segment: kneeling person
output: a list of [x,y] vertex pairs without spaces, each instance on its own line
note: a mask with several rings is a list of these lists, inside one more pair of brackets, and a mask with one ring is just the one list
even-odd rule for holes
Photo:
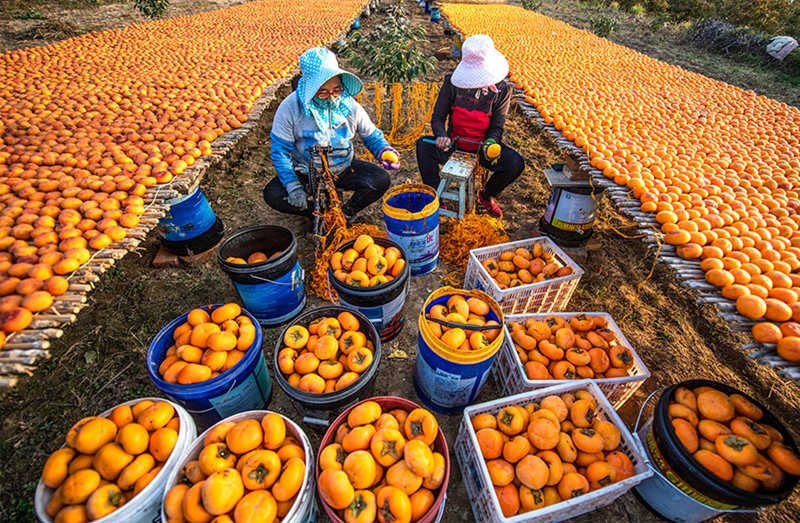
[[[306,194],[310,149],[315,145],[333,148],[328,155],[328,166],[335,178],[335,185],[338,189],[354,191],[350,200],[343,204],[342,210],[348,221],[370,204],[381,198],[390,185],[390,178],[385,169],[399,169],[399,164],[379,159],[389,150],[397,156],[397,151],[390,147],[383,134],[373,123],[364,109],[354,98],[362,89],[362,83],[356,76],[339,68],[336,56],[326,48],[312,48],[304,53],[299,60],[301,76],[296,89],[280,103],[274,118],[271,133],[271,159],[278,175],[264,188],[264,200],[271,207],[281,212],[299,215],[310,215],[309,200],[313,195]],[[360,136],[370,153],[382,163],[382,167],[354,158],[353,138]],[[315,158],[314,170],[322,170],[319,158]]]

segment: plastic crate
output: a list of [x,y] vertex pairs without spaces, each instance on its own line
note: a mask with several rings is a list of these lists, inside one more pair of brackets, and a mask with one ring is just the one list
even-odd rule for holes
[[[582,268],[569,257],[549,238],[544,236],[495,245],[471,250],[470,252],[464,285],[466,289],[476,289],[481,290],[492,296],[500,305],[505,315],[512,314],[559,312],[565,309],[584,272]],[[502,252],[519,248],[531,248],[537,243],[542,245],[544,251],[553,255],[555,261],[562,266],[567,266],[573,269],[573,274],[503,290],[480,263],[486,259],[499,257]]]
[[598,385],[614,408],[618,409],[642,384],[651,374],[643,362],[609,314],[600,312],[567,312],[565,313],[533,314],[512,315],[505,318],[505,324],[503,329],[504,341],[495,358],[494,364],[491,371],[499,389],[506,395],[510,395],[560,384],[573,382],[576,380],[533,380],[529,379],[515,349],[514,344],[507,326],[509,322],[523,323],[530,318],[543,319],[548,316],[559,316],[567,319],[579,314],[591,317],[602,316],[608,321],[608,328],[615,333],[618,343],[630,349],[634,359],[634,364],[627,377],[594,379],[590,380]]
[[[598,387],[589,380],[579,380],[467,407],[454,446],[455,454],[461,468],[462,478],[471,502],[473,514],[476,521],[498,523],[545,522],[562,521],[608,505],[638,484],[652,475],[652,471],[647,465],[644,458],[628,430]],[[597,410],[599,418],[611,422],[620,430],[621,440],[618,449],[626,454],[634,465],[634,476],[578,497],[512,517],[503,517],[486,465],[480,452],[475,432],[469,420],[475,415],[485,413],[495,414],[507,405],[525,405],[552,394],[558,394],[586,389],[597,401]]]

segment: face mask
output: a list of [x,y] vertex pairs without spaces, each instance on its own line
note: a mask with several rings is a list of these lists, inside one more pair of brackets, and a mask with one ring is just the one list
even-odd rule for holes
[[341,101],[341,96],[334,97],[336,98],[321,99],[316,96],[312,98],[312,103],[318,108],[328,110],[334,110],[338,108]]

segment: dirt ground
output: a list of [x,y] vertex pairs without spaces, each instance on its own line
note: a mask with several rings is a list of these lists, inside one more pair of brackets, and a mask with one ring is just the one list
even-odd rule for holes
[[[90,297],[91,303],[51,350],[53,358],[41,364],[34,375],[0,398],[0,521],[33,521],[32,493],[46,456],[60,445],[64,434],[74,421],[133,398],[159,394],[147,376],[143,360],[152,337],[170,320],[195,306],[238,299],[233,288],[215,260],[175,269],[155,269],[150,265],[159,243],[153,234],[137,254],[128,255],[103,277]],[[630,429],[643,402],[651,392],[685,379],[706,378],[722,381],[753,395],[784,421],[797,438],[800,428],[796,413],[800,398],[798,385],[780,379],[774,371],[753,362],[737,349],[739,343],[709,305],[697,305],[694,296],[678,285],[672,274],[660,265],[637,293],[637,285],[646,278],[654,259],[639,240],[624,239],[606,227],[597,226],[595,236],[601,247],[579,261],[586,271],[571,302],[571,311],[606,311],[612,315],[653,374],[619,412]],[[297,237],[302,265],[308,270],[313,262],[310,223],[303,218],[281,216],[267,207],[260,196],[264,184],[275,174],[268,159],[268,135],[276,103],[263,115],[257,129],[239,143],[233,152],[204,178],[203,189],[228,232],[253,224],[278,223],[290,228]],[[553,143],[515,110],[507,123],[505,141],[525,155],[527,167],[521,178],[499,198],[511,239],[522,239],[533,235],[549,194],[541,169],[563,159]],[[441,267],[429,275],[413,279],[405,310],[406,326],[398,337],[384,346],[384,356],[402,348],[409,358],[382,359],[375,387],[376,394],[392,394],[418,401],[412,382],[417,348],[416,315],[428,294],[442,285],[442,277],[452,267]],[[632,492],[611,505],[576,519],[583,522],[660,521]],[[444,522],[474,520],[455,458],[451,452],[451,474]],[[796,521],[800,508],[797,492],[789,500],[758,516],[725,517],[719,521]],[[413,151],[402,151],[402,168],[391,175],[394,183],[418,178]],[[297,412],[277,385],[269,408],[298,420]],[[450,41],[441,26],[426,24],[430,33],[429,51],[446,47]],[[450,445],[454,442],[461,416],[437,415]],[[629,233],[633,229],[603,201],[599,215]],[[268,362],[281,328],[265,329],[264,352]],[[373,205],[360,216],[361,221],[383,226],[379,205]],[[500,395],[491,380],[481,392],[478,401],[492,400]],[[313,445],[319,445],[322,433],[306,426]],[[448,59],[438,65],[438,73],[452,69],[457,62]],[[318,298],[312,298],[307,307],[323,304]],[[367,26],[376,22],[375,15],[364,21]],[[416,13],[415,22],[424,23],[424,18]]]

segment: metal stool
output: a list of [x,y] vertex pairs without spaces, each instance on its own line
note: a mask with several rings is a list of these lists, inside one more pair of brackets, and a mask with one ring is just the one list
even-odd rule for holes
[[[455,151],[442,168],[440,173],[441,179],[437,189],[437,197],[441,200],[450,200],[458,203],[457,213],[452,211],[440,208],[440,214],[454,218],[463,219],[465,214],[473,209],[474,199],[474,173],[478,163],[477,155],[461,151]],[[450,190],[451,183],[457,184],[457,190]]]

